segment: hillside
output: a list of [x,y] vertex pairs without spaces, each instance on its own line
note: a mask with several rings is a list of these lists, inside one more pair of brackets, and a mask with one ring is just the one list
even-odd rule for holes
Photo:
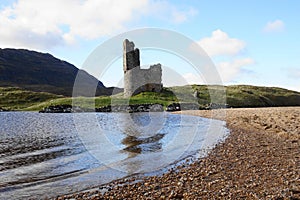
[[0,111],[1,109],[8,110],[22,110],[27,108],[31,106],[39,104],[43,102],[50,102],[54,99],[58,100],[58,99],[63,97],[64,96],[43,92],[37,92],[27,91],[19,88],[9,87],[0,87]]
[[85,96],[89,95],[86,92],[88,88],[97,88],[96,95],[107,95],[111,94],[111,88],[107,88],[99,81],[97,79],[86,72],[77,68],[72,64],[56,58],[49,54],[42,53],[21,49],[0,49],[0,87],[17,87],[32,91],[41,92],[45,92],[67,96],[72,96],[74,82],[77,74],[81,74],[81,82],[80,90],[78,95]]
[[[239,108],[240,107],[255,107],[286,106],[300,106],[300,93],[298,92],[276,87],[266,87],[246,85],[232,85],[230,86],[225,86],[226,92],[226,102],[229,107]],[[199,91],[199,104],[205,104],[210,102],[208,87],[203,85],[193,85],[192,88]],[[218,90],[218,86],[210,86],[212,92]]]
[[[83,97],[73,98],[60,96],[47,93],[32,92],[15,88],[0,88],[0,108],[16,110],[39,110],[52,105],[73,104],[72,100],[76,102],[76,105],[85,108],[89,108],[106,106],[112,104],[128,104],[137,104],[158,103],[164,105],[164,107],[179,100],[183,103],[193,103],[198,102],[199,109],[204,109],[208,107],[211,102],[210,99],[210,92],[216,91],[221,87],[217,86],[211,86],[209,91],[207,85],[193,85],[191,86],[180,86],[168,88],[164,88],[163,93],[144,92],[134,96],[129,99],[124,98],[121,93],[113,96],[87,97]],[[225,86],[226,92],[226,100],[227,106],[236,108],[241,107],[259,107],[282,106],[300,106],[300,93],[298,92],[276,87],[263,87],[244,85],[234,85],[232,86]],[[196,90],[198,91],[198,96],[196,100],[193,95]]]

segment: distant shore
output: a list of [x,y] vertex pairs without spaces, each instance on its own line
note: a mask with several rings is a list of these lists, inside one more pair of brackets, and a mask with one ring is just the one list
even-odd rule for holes
[[[231,132],[228,138],[211,151],[208,156],[192,163],[188,165],[182,166],[159,177],[147,177],[140,182],[134,182],[134,178],[130,179],[116,181],[104,187],[110,189],[103,194],[100,189],[93,190],[60,197],[57,199],[66,199],[70,198],[81,199],[148,199],[152,198],[157,199],[195,199],[199,198],[204,199],[212,199],[216,198],[227,199],[272,199],[281,198],[285,199],[300,198],[300,107],[274,107],[272,108],[254,108],[226,109],[226,116],[222,110],[208,110],[182,111],[177,113],[220,119],[227,121],[227,126]],[[119,184],[126,182],[126,184],[122,185]]]

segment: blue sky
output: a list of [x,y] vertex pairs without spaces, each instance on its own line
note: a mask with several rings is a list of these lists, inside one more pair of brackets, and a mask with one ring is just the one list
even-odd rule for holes
[[[155,0],[131,0],[126,1],[120,0],[54,0],[50,1],[30,0],[0,0],[0,48],[25,48],[50,53],[57,57],[73,64],[80,68],[91,52],[105,41],[121,33],[135,29],[149,27],[153,27],[172,30],[184,35],[198,43],[207,53],[213,61],[225,85],[236,84],[247,84],[267,86],[275,86],[300,91],[300,42],[299,38],[300,32],[300,1],[292,0],[247,0],[243,1],[233,0],[183,0],[179,1]],[[160,51],[142,50],[141,54],[142,64],[157,63],[157,58],[161,58],[160,62],[180,74],[187,83],[205,83],[193,69],[186,63],[175,56]],[[107,86],[117,85],[122,78],[122,62],[121,58],[112,64],[107,74],[98,78]],[[165,85],[185,84],[170,80]],[[92,69],[88,71],[96,76],[97,69]],[[120,56],[122,50],[120,45]]]

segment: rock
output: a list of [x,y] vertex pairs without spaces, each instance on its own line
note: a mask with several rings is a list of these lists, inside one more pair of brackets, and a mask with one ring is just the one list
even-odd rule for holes
[[111,112],[112,111],[112,107],[109,105],[110,106],[106,106],[98,108],[95,109],[96,112]]
[[193,95],[195,98],[198,98],[199,94],[198,90],[196,90]]
[[56,106],[51,106],[47,107],[40,111],[38,112],[43,113],[70,113],[72,110],[72,106],[70,105],[54,105]]
[[169,105],[168,105],[166,109],[166,111],[180,111],[181,110],[180,105],[179,103],[173,103]]
[[227,104],[212,103],[210,103],[205,109],[209,110],[214,109],[221,109],[227,108],[231,107]]
[[154,104],[150,106],[150,111],[153,112],[162,112],[163,110],[163,105],[159,104]]
[[200,105],[197,103],[173,103],[169,105],[168,105],[166,109],[166,111],[174,111],[189,110],[199,110]]
[[140,112],[162,112],[163,110],[163,105],[159,104],[135,104],[133,105],[118,105],[106,106],[98,108],[95,109],[96,112],[127,112],[131,113]]
[[1,107],[0,108],[0,112],[5,112],[10,111]]
[[66,113],[83,112],[91,112],[95,110],[89,109],[83,109],[78,106],[74,106],[66,104],[62,105],[58,105],[50,106],[46,107],[39,111],[39,113]]

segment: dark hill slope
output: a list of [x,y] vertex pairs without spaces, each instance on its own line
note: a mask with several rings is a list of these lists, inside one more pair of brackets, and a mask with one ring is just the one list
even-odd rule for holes
[[105,88],[103,84],[94,77],[82,70],[80,70],[73,65],[69,63],[56,58],[49,54],[41,53],[38,52],[20,49],[0,49],[0,86],[5,86],[18,87],[33,91],[42,92],[46,92],[68,96],[72,96],[74,82],[77,74],[81,73],[80,91],[77,95],[86,96],[89,94],[85,92],[90,88],[97,88],[96,95],[109,95],[111,89]]

